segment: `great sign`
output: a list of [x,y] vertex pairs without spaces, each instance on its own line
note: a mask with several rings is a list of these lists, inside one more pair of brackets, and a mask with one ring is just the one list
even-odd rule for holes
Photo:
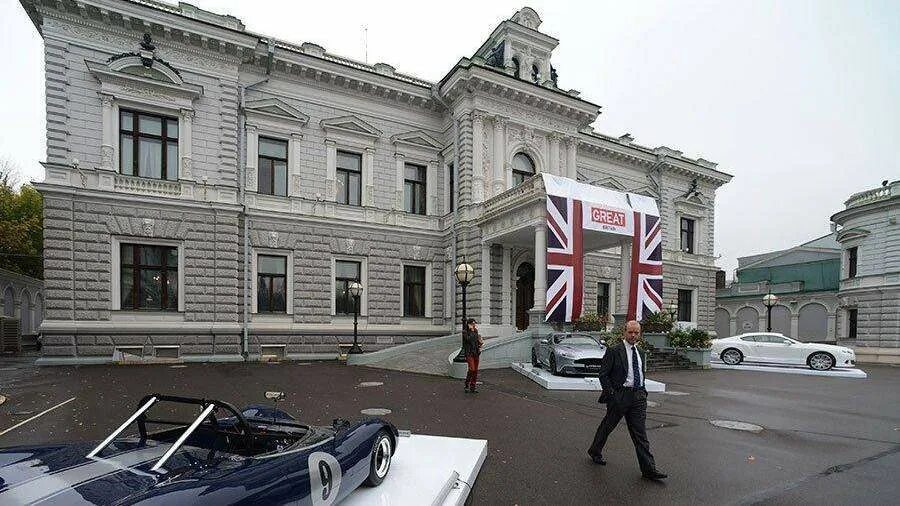
[[594,222],[604,225],[610,225],[618,227],[626,227],[626,217],[624,212],[617,211],[603,208],[593,207],[591,209],[591,217]]

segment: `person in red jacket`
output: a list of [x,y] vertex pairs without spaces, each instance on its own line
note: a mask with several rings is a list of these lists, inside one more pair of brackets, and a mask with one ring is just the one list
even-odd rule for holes
[[464,390],[468,393],[477,393],[476,386],[480,352],[483,345],[483,339],[479,334],[477,328],[477,322],[473,319],[468,319],[466,329],[463,336],[464,346],[464,353],[468,367]]

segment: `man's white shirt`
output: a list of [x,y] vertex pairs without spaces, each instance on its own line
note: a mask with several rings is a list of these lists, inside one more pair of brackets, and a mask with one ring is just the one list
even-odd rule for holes
[[[632,363],[632,353],[637,353],[635,346],[623,341],[626,353],[627,363],[626,367],[627,371],[624,387],[634,387],[634,377]],[[639,352],[637,355],[638,369],[643,373],[643,364]]]

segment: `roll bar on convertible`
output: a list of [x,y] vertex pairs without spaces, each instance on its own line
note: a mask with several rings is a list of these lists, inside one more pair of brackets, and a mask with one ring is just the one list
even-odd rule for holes
[[215,414],[216,408],[221,408],[231,413],[237,420],[236,427],[242,427],[241,435],[253,437],[252,429],[241,413],[230,404],[226,402],[214,400],[152,394],[144,397],[139,403],[139,407],[130,417],[88,454],[86,458],[94,458],[128,427],[136,421],[138,426],[141,441],[145,441],[147,437],[146,423],[153,423],[171,425],[187,425],[187,422],[148,419],[146,413],[150,408],[159,402],[169,402],[198,405],[202,408],[200,413],[159,460],[152,466],[151,471],[158,471],[165,463],[184,443],[203,421],[209,419],[214,427],[218,426]]

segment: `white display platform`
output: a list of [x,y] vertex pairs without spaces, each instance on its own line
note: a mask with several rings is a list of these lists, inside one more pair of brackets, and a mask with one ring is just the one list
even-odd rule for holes
[[341,504],[354,506],[389,505],[395,506],[422,505],[460,506],[464,504],[487,455],[487,440],[481,440],[422,435],[399,437],[398,447],[392,461],[388,476],[380,486],[372,488],[363,486],[348,496]]
[[748,364],[729,365],[718,361],[711,361],[710,366],[714,369],[721,369],[736,370],[777,373],[827,377],[835,377],[861,379],[866,379],[867,375],[863,370],[852,368],[834,368],[828,371],[817,371],[805,366]]
[[[590,376],[586,377],[578,376],[554,376],[550,372],[540,368],[534,367],[529,363],[512,363],[511,367],[515,370],[534,381],[546,389],[557,390],[571,390],[602,391],[599,380],[596,376]],[[645,386],[648,392],[664,392],[666,387],[664,383],[646,379]]]

